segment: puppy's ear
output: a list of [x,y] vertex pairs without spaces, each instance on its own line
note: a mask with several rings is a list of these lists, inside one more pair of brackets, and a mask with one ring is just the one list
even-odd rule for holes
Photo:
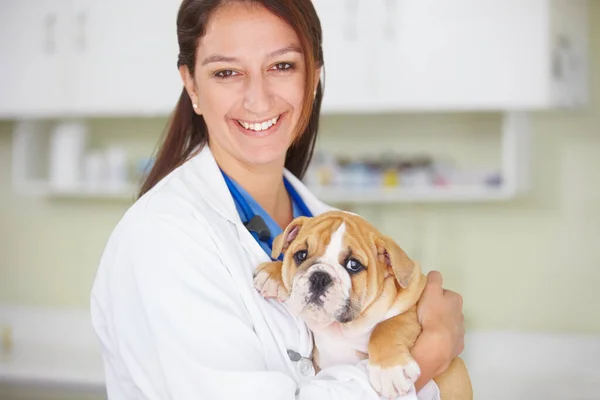
[[301,228],[304,224],[309,218],[302,216],[296,218],[286,227],[284,231],[273,240],[272,251],[271,258],[277,258],[282,252],[286,251],[290,244],[296,237]]
[[391,271],[402,288],[407,288],[412,279],[416,269],[416,265],[414,261],[410,259],[404,251],[390,238],[386,236],[375,237],[375,245],[379,260],[383,259],[383,261]]

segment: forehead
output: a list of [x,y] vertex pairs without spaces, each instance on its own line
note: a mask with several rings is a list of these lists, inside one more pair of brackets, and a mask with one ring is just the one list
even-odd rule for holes
[[[340,243],[335,244],[331,242],[341,241],[340,251],[346,251],[350,246],[357,255],[367,257],[366,251],[370,250],[371,244],[371,236],[378,233],[374,227],[363,219],[355,215],[337,212],[339,213],[322,215],[310,219],[302,233],[308,242],[314,241],[313,245],[319,245],[323,246],[322,251],[326,251],[325,247],[331,245],[338,247]],[[300,242],[304,241],[303,238]]]
[[286,22],[258,3],[234,2],[225,4],[217,9],[210,18],[207,25],[206,34],[200,39],[198,53],[205,55],[215,53],[233,57],[254,56],[263,56],[281,48],[292,45],[300,46],[300,42],[293,28]]

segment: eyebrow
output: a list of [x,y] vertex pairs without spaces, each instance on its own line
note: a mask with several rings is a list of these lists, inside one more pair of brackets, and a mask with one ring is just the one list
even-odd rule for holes
[[[231,63],[239,61],[236,57],[230,57],[217,54],[212,55],[207,57],[202,61],[202,66],[206,65],[210,63],[221,62],[231,62]],[[267,56],[270,58],[283,55],[291,52],[302,53],[301,48],[295,45],[291,45],[272,52]]]

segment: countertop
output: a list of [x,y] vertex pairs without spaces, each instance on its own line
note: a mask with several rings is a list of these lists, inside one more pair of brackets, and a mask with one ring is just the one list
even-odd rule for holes
[[73,309],[65,310],[59,309],[0,306],[0,330],[9,326],[12,333],[12,348],[8,351],[0,349],[0,382],[26,386],[49,386],[99,391],[104,390],[104,373],[99,344],[92,329],[88,311]]

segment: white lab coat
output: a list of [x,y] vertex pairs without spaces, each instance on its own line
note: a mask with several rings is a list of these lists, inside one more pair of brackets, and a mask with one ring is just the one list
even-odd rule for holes
[[[209,148],[203,150],[174,171],[134,204],[125,214],[110,237],[101,260],[91,295],[91,313],[93,326],[101,344],[105,368],[107,393],[110,400],[141,399],[205,400],[230,399],[264,400],[319,399],[379,399],[368,381],[364,362],[358,365],[342,365],[325,369],[315,376],[301,368],[301,363],[290,360],[286,350],[291,349],[306,357],[311,355],[313,342],[310,332],[302,321],[290,315],[282,304],[262,298],[254,289],[252,275],[256,265],[270,259],[241,222],[230,194]],[[315,215],[331,208],[315,198],[299,180],[286,170],[286,175]],[[431,381],[417,396],[412,392],[402,399],[439,399],[439,390]]]

